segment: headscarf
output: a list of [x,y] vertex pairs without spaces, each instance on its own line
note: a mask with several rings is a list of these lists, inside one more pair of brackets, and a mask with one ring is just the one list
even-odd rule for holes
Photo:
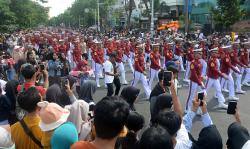
[[215,125],[210,125],[210,126],[203,128],[199,134],[199,137],[197,141],[195,140],[191,137],[191,141],[193,142],[192,149],[223,149],[222,138],[220,134]]
[[244,145],[245,144],[250,140],[250,136],[248,130],[239,123],[235,122],[231,124],[228,129],[228,133],[227,148],[230,149],[241,149]]
[[88,103],[91,103],[89,102],[93,101],[93,95],[96,91],[97,86],[96,85],[95,81],[91,80],[88,80],[86,81],[80,86],[80,90],[79,99],[82,99]]
[[90,105],[86,102],[82,100],[77,100],[71,105],[64,107],[70,111],[70,114],[67,121],[69,121],[73,123],[76,127],[77,131],[79,135],[79,139],[81,140],[85,140],[88,135],[90,134],[91,130],[91,125],[89,121],[88,123],[89,106]]
[[46,101],[51,102],[57,103],[58,105],[63,106],[61,101],[62,93],[60,86],[58,84],[54,84],[48,88],[46,94]]
[[74,125],[75,124],[69,123],[71,122],[67,122],[63,124],[56,129],[55,130],[51,138],[51,148],[56,149],[69,149],[71,145],[78,141],[78,134]]
[[132,86],[126,86],[128,87],[124,87],[121,93],[121,97],[129,104],[131,110],[135,111],[134,104],[135,101],[140,92],[140,89],[136,88]]

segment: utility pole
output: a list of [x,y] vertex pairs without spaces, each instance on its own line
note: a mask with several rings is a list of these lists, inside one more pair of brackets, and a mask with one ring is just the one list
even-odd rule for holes
[[97,8],[98,6],[97,11],[97,15],[98,25],[97,29],[99,33],[100,31],[100,20],[99,7],[100,7],[99,0],[97,0]]
[[151,25],[150,29],[151,33],[151,38],[153,38],[154,34],[154,0],[151,0],[152,4],[151,5]]
[[78,19],[79,23],[79,30],[81,25],[80,18],[80,14]]
[[185,0],[186,5],[185,12],[186,12],[185,15],[185,33],[188,33],[189,21],[189,11],[188,13],[189,9],[188,11],[189,0]]
[[97,23],[96,19],[97,21],[97,17],[96,8],[95,10],[95,25],[97,28],[97,24],[96,21]]

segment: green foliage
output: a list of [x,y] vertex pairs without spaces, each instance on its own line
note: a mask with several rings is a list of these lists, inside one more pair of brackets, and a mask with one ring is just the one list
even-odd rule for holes
[[240,0],[217,0],[218,6],[218,8],[212,10],[213,14],[213,16],[215,23],[215,28],[220,31],[223,30],[228,30],[232,24],[233,25],[236,22],[240,20],[242,12],[240,8]]
[[[49,25],[57,26],[63,23],[68,27],[79,27],[79,19],[80,21],[81,26],[91,26],[95,24],[95,19],[97,19],[97,0],[76,0],[72,5],[71,7],[67,9],[64,13],[58,16],[54,17],[49,20]],[[110,6],[116,2],[116,0],[99,0],[100,6],[100,16],[101,24],[108,24],[107,20],[109,10],[109,6]]]
[[0,32],[11,32],[19,28],[23,29],[26,28],[35,27],[41,24],[46,24],[48,19],[48,9],[47,9],[42,6],[37,2],[29,0],[0,0]]

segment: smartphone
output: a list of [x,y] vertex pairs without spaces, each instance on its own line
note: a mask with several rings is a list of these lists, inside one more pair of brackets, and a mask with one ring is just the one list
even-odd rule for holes
[[230,101],[229,102],[227,112],[227,114],[230,114],[234,115],[236,113],[237,101],[236,100],[232,100]]
[[172,78],[172,72],[170,71],[164,71],[163,82],[163,86],[169,86],[172,84],[170,82]]
[[39,66],[41,71],[43,71],[45,69],[45,65],[44,64],[40,64]]
[[204,98],[204,92],[202,91],[203,92],[198,92],[198,98],[200,101],[200,106],[203,106],[203,102],[202,101]]

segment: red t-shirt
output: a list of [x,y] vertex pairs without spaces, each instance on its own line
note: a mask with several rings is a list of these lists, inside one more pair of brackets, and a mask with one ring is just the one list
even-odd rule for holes
[[[26,82],[23,84],[24,90],[30,89],[29,88],[33,86],[37,87],[36,88],[39,92],[41,95],[42,96],[44,96],[46,92],[46,89],[41,86],[37,86],[33,85],[35,84],[30,82]],[[19,93],[21,91],[22,87],[22,85],[18,85],[17,90]]]
[[92,143],[85,141],[78,141],[80,142],[76,142],[76,143],[72,145],[70,149],[97,149]]

